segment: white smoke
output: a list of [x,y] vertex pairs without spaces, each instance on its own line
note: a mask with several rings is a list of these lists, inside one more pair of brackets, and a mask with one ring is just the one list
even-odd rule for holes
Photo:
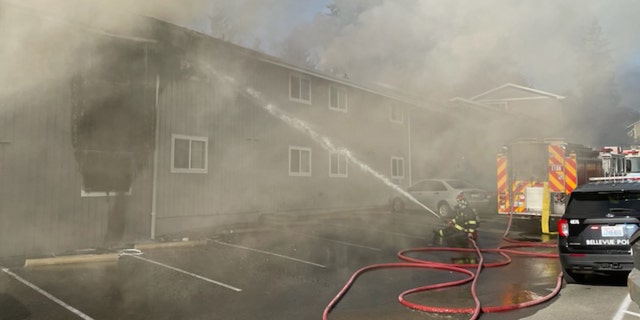
[[[607,85],[615,85],[619,90],[620,106],[639,108],[640,98],[635,89],[640,82],[640,36],[634,31],[640,29],[640,2],[631,0],[569,0],[565,1],[509,0],[486,0],[480,1],[444,0],[303,0],[187,0],[181,1],[135,0],[56,0],[10,0],[12,2],[59,12],[69,15],[92,15],[98,20],[105,20],[127,25],[126,16],[131,13],[155,17],[254,49],[281,57],[284,61],[313,68],[361,83],[383,85],[411,95],[446,101],[455,96],[469,97],[506,83],[511,82],[570,97],[578,97],[591,89],[580,86],[587,82],[596,86],[599,78]],[[596,61],[590,51],[585,49],[585,40],[594,26],[601,27],[601,50],[609,57]],[[84,8],[99,5],[105,9],[98,13]],[[16,56],[12,51],[4,50],[7,56]],[[618,101],[604,105],[617,105]]]
[[[624,22],[612,20],[600,10],[627,10],[631,8],[640,8],[640,4],[634,4],[625,8],[621,6],[605,7],[604,2],[588,1],[510,1],[500,0],[468,1],[411,0],[407,1],[385,1],[364,9],[348,23],[338,20],[350,14],[341,11],[334,20],[342,27],[330,38],[319,29],[328,24],[325,17],[316,19],[318,40],[323,41],[318,68],[325,70],[340,70],[355,78],[378,82],[392,83],[410,92],[417,92],[466,86],[478,81],[477,77],[483,76],[485,90],[509,81],[520,82],[553,92],[563,93],[575,89],[575,78],[582,61],[589,58],[582,50],[580,44],[590,24],[599,22],[607,36],[624,23],[628,27],[639,24],[631,17]],[[613,58],[625,59],[633,51],[627,48],[631,45],[618,42],[611,46]],[[311,43],[312,26],[306,26],[298,38],[295,33],[290,41]],[[336,6],[345,7],[351,1],[335,0]],[[482,92],[481,88],[472,88],[471,92]],[[491,79],[495,83],[485,83]]]
[[[631,66],[639,66],[639,37],[634,30],[640,29],[640,2],[629,0],[610,1],[600,0],[538,1],[485,0],[481,1],[448,0],[408,0],[404,1],[330,0],[317,1],[279,0],[195,0],[173,1],[141,0],[95,0],[92,4],[99,4],[114,14],[100,15],[108,19],[121,19],[117,12],[131,12],[156,17],[255,49],[284,57],[291,61],[308,63],[324,71],[346,74],[351,78],[386,83],[410,92],[420,92],[430,88],[445,90],[467,86],[479,76],[484,75],[484,89],[492,88],[509,80],[563,94],[575,90],[575,77],[582,60],[588,58],[580,47],[585,30],[593,22],[601,26],[616,68],[625,71]],[[87,0],[59,0],[54,2],[42,0],[23,0],[20,4],[62,11],[78,11]],[[338,10],[330,16],[329,4]]]

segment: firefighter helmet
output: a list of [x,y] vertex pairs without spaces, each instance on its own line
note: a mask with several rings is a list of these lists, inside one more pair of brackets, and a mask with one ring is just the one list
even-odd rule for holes
[[462,193],[461,193],[456,197],[457,203],[459,206],[464,208],[464,207],[468,206],[468,202],[464,194]]

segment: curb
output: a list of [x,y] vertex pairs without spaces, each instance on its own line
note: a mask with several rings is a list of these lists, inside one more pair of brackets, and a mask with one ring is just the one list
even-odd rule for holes
[[208,240],[192,240],[190,241],[186,241],[164,242],[158,242],[140,243],[133,246],[134,249],[144,250],[145,249],[159,249],[166,248],[187,247],[191,247],[208,244]]
[[[23,266],[24,268],[49,266],[92,263],[103,263],[107,262],[114,263],[118,262],[120,256],[120,252],[111,252],[113,253],[91,254],[71,255],[51,257],[25,259]],[[185,247],[191,247],[208,244],[208,240],[194,240],[192,241],[160,242],[154,243],[144,243],[136,244],[132,247],[139,250],[150,249],[172,248]]]
[[[120,253],[115,249],[104,253],[88,254],[74,254],[51,257],[35,258],[24,259],[24,268],[33,267],[90,263],[101,263],[108,262],[115,263],[119,261]],[[128,248],[143,250],[192,247],[209,244],[209,239],[199,240],[188,240],[188,238],[183,238],[170,241],[144,242],[134,244]],[[265,222],[270,223],[306,223],[313,219],[326,218],[327,215],[319,214],[314,214],[302,215],[290,213],[267,217]],[[236,226],[228,226],[215,232],[218,236],[236,233],[251,232],[265,230],[264,226],[258,227],[246,225],[240,225]],[[364,210],[357,214],[375,214],[386,213],[386,211],[378,209],[378,210],[370,209],[372,210]],[[339,215],[343,213],[342,211],[328,213],[331,215]],[[203,235],[196,235],[197,238]],[[273,228],[272,225],[267,228]]]
[[96,254],[80,255],[60,256],[56,257],[44,258],[26,259],[24,263],[24,268],[31,267],[74,264],[93,262],[117,262],[119,258],[119,254],[115,253],[108,254]]

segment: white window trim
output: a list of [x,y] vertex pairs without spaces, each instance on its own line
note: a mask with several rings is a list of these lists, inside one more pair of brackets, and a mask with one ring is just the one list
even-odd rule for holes
[[[306,104],[311,105],[312,97],[312,82],[310,77],[305,75],[294,73],[290,73],[289,76],[289,100],[294,101]],[[296,98],[292,96],[291,85],[293,76],[294,77],[296,77],[300,79],[300,80],[305,79],[309,81],[309,100],[299,99],[301,98]],[[299,85],[298,83],[299,88],[302,88],[301,81],[300,81]]]
[[[329,176],[331,177],[335,177],[344,178],[348,177],[348,173],[349,161],[348,157],[343,153],[341,152],[330,152],[329,155]],[[332,156],[337,154],[338,158],[338,171],[340,171],[340,167],[341,159],[344,159],[345,173],[333,173],[331,169],[332,167]]]
[[[401,108],[395,105],[391,105],[393,106],[390,106],[390,121],[394,123],[403,124],[404,122],[405,114],[404,109]],[[400,115],[400,119],[398,119],[394,118],[394,110],[396,110],[396,112],[395,113]]]
[[[346,113],[348,109],[348,99],[347,92],[346,88],[333,85],[329,85],[328,96],[328,101],[329,109],[336,111],[344,112]],[[335,89],[338,94],[337,100],[339,105],[339,94],[341,91],[344,95],[344,104],[343,108],[331,106],[331,89]]]
[[[405,175],[405,167],[404,158],[400,157],[391,157],[391,177],[395,179],[403,179]],[[394,175],[393,168],[394,161],[400,161],[402,164],[402,175]]]
[[[118,195],[118,193],[116,192],[89,192],[83,191],[84,187],[82,187],[81,193],[81,197],[114,197]],[[119,195],[130,196],[132,195],[132,188],[130,188],[127,192],[121,193]]]
[[[177,134],[172,134],[171,139],[171,173],[185,173],[206,174],[208,171],[208,137],[193,136]],[[191,168],[175,168],[175,143],[176,139],[183,139],[191,141],[200,141],[205,143],[204,158],[204,169],[196,168],[197,169]],[[189,157],[191,157],[191,149],[190,151]],[[191,163],[190,158],[188,163]]]
[[[289,176],[311,176],[312,174],[312,150],[309,148],[305,147],[293,146],[289,146],[288,153],[288,170]],[[309,155],[309,171],[307,172],[292,172],[291,169],[291,150],[308,151]],[[299,165],[300,165],[301,168],[301,162]],[[301,157],[300,160],[302,159]]]

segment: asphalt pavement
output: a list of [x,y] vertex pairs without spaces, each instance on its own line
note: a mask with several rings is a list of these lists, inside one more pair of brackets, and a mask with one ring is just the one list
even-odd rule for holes
[[[468,319],[471,315],[418,311],[399,303],[399,294],[413,288],[464,279],[466,275],[442,269],[398,267],[398,252],[411,248],[469,247],[468,243],[445,243],[433,238],[432,230],[443,225],[433,215],[417,212],[394,214],[384,211],[370,211],[308,216],[282,215],[266,218],[260,224],[175,235],[167,241],[139,243],[126,252],[97,251],[65,257],[29,260],[22,266],[3,267],[0,277],[0,319],[321,319],[326,308],[358,270],[372,266],[385,266],[368,271],[357,277],[353,285],[328,315],[328,319]],[[505,266],[483,269],[476,290],[483,307],[510,305],[534,300],[553,292],[560,269],[557,259],[513,255]],[[470,282],[455,287],[432,290],[407,295],[405,299],[413,304],[453,309],[474,307]],[[505,244],[503,237],[507,223],[506,216],[482,216],[478,245],[488,250]],[[417,250],[407,254],[414,258],[459,265],[478,263],[478,258],[473,252],[425,251]],[[508,319],[533,318],[558,299],[554,298],[542,304],[507,312],[481,314],[481,319]],[[553,241],[553,236],[541,237],[533,225],[517,225],[509,236],[525,240]],[[485,264],[498,263],[508,258],[497,253],[485,252]],[[555,248],[529,249],[545,253],[555,253]]]

